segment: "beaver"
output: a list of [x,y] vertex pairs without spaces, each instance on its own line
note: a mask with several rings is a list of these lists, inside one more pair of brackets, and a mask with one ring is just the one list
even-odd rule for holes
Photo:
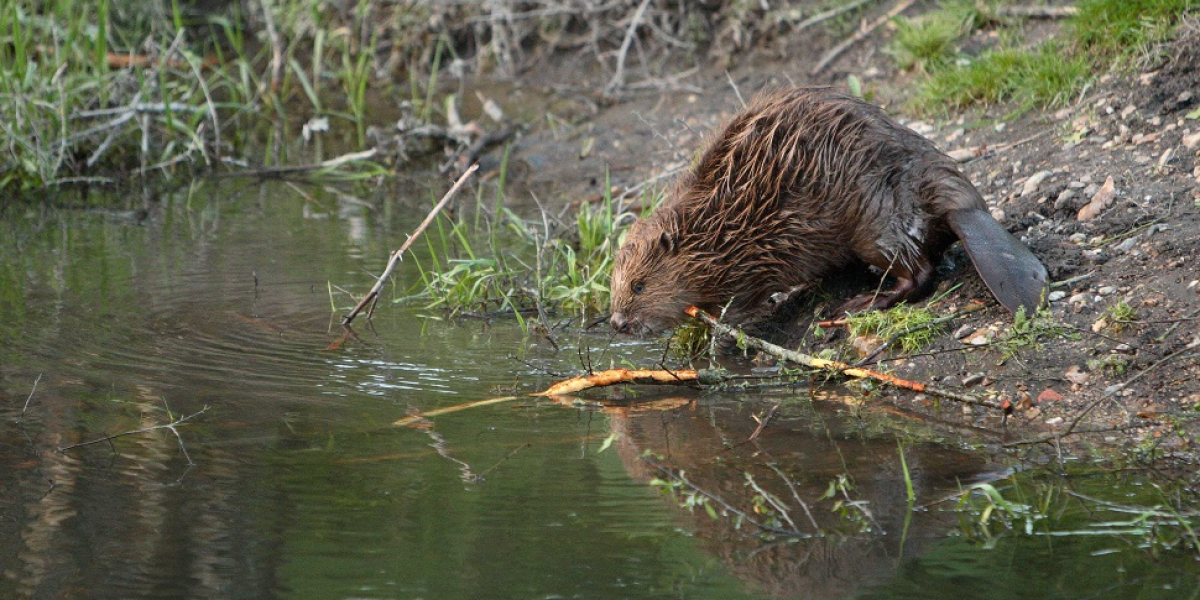
[[859,262],[879,268],[896,281],[891,289],[853,298],[841,306],[839,313],[887,308],[903,300],[917,300],[933,289],[935,266],[954,239],[961,240],[985,284],[1000,303],[1011,311],[1033,311],[1043,303],[1048,280],[1044,265],[992,217],[977,189],[932,142],[887,116],[879,107],[827,88],[793,88],[763,94],[733,118],[702,154],[695,166],[676,183],[661,206],[631,227],[616,257],[611,283],[611,326],[619,332],[646,335],[670,329],[681,321],[684,309],[693,304],[738,325],[769,319],[780,301]]

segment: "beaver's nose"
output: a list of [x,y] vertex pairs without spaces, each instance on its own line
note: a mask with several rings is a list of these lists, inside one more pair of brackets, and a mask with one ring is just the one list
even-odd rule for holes
[[623,333],[628,333],[629,323],[623,314],[619,312],[611,314],[610,324],[615,331]]

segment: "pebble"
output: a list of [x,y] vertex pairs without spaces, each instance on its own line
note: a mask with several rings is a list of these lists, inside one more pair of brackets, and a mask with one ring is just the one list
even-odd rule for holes
[[971,325],[963,325],[958,329],[954,332],[953,337],[955,339],[961,340],[965,338],[975,330]]
[[1188,149],[1194,149],[1198,146],[1200,146],[1200,132],[1196,132],[1182,136],[1182,144]]
[[1113,286],[1101,286],[1097,291],[1101,296],[1105,296],[1110,295],[1116,292],[1116,288]]
[[1130,251],[1139,241],[1138,237],[1135,236],[1127,239],[1115,247],[1114,250],[1121,253],[1126,253]]
[[1077,244],[1081,244],[1087,242],[1087,235],[1081,232],[1076,232],[1078,233],[1071,234],[1068,239],[1072,242]]
[[1025,197],[1034,194],[1038,188],[1045,180],[1053,175],[1052,171],[1042,170],[1029,177],[1025,183],[1020,197]]
[[1062,423],[1064,419],[1061,417],[1055,417],[1048,419],[1045,423],[1052,426],[1057,425]]
[[1058,290],[1052,292],[1048,295],[1048,299],[1050,302],[1054,302],[1061,301],[1068,294],[1064,291]]
[[1160,170],[1165,168],[1167,164],[1174,158],[1175,152],[1175,147],[1169,147],[1163,152],[1158,161],[1157,165]]
[[963,379],[962,384],[965,387],[970,387],[976,385],[980,383],[985,379],[985,375],[981,373],[976,373],[968,376]]
[[1070,297],[1068,302],[1074,304],[1085,304],[1089,303],[1090,299],[1089,294],[1085,292],[1081,292]]

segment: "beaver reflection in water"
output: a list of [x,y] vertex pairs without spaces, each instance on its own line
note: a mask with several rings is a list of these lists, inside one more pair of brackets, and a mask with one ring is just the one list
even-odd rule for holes
[[905,299],[919,299],[933,289],[935,267],[945,249],[957,238],[962,241],[979,274],[998,301],[1008,309],[1032,311],[1042,304],[1047,286],[1047,270],[1033,254],[992,218],[980,194],[950,159],[925,138],[888,117],[877,107],[825,88],[780,90],[757,98],[727,125],[654,213],[633,225],[618,253],[611,283],[611,326],[623,333],[650,334],[670,329],[681,321],[684,309],[693,304],[733,323],[751,323],[771,317],[778,293],[786,297],[861,261],[883,270],[897,282],[892,289],[847,300],[838,312],[887,308]]

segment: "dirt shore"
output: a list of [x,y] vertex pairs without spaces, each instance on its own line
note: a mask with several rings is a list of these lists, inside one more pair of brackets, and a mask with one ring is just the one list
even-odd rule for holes
[[[744,100],[763,89],[788,85],[829,85],[845,88],[850,74],[860,79],[865,95],[948,152],[963,154],[962,168],[985,196],[996,217],[1044,260],[1054,282],[1049,321],[1058,325],[1024,345],[1001,344],[1013,327],[1013,317],[993,301],[960,249],[952,250],[940,270],[942,291],[956,286],[935,309],[943,315],[983,302],[986,307],[954,321],[920,357],[884,363],[899,375],[996,396],[1018,406],[1006,425],[1029,439],[1070,428],[1093,432],[1086,443],[1137,447],[1155,454],[1187,455],[1195,448],[1195,415],[1200,403],[1200,122],[1200,30],[1185,23],[1181,36],[1156,59],[1138,68],[1104,75],[1063,108],[1022,110],[1013,106],[994,106],[930,118],[915,118],[903,109],[917,76],[899,71],[884,50],[889,35],[885,28],[852,49],[818,77],[807,73],[834,40],[817,35],[803,40],[776,40],[761,49],[743,54],[729,70],[709,66],[678,80],[660,80],[661,88],[600,96],[595,83],[604,77],[582,59],[563,59],[538,69],[520,85],[552,91],[578,111],[569,129],[533,129],[517,142],[510,156],[518,182],[532,189],[553,186],[562,198],[588,199],[602,192],[606,169],[616,190],[635,190],[649,180],[666,184],[687,165],[705,139]],[[910,408],[934,410],[932,398],[895,393],[892,401]],[[964,418],[987,427],[1000,427],[1001,415],[964,409]],[[845,335],[835,333],[822,341],[804,340],[809,350],[845,343]],[[812,307],[792,325],[799,334],[807,333]]]

